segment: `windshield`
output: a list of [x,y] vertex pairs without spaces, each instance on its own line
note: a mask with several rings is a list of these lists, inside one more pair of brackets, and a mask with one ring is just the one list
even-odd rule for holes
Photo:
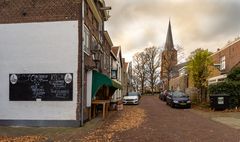
[[174,98],[180,98],[187,97],[184,93],[180,92],[174,92],[173,95]]
[[128,96],[136,96],[140,95],[136,92],[132,92],[128,93]]

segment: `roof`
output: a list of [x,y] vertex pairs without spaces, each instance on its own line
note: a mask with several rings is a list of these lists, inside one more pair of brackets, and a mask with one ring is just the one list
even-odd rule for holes
[[172,68],[171,73],[173,77],[178,76],[179,70],[185,66],[186,66],[188,62],[183,62],[185,63],[181,63],[176,65]]
[[117,58],[117,56],[118,52],[120,48],[120,46],[114,46],[116,47],[112,47],[112,51]]
[[117,59],[117,58],[111,49],[111,52],[110,52],[112,56],[113,56],[116,61]]
[[224,50],[229,47],[233,45],[238,42],[240,42],[240,38],[224,46],[223,48],[216,52],[211,55],[212,56],[213,56]]
[[165,44],[164,49],[165,50],[175,50],[174,47],[172,35],[171,24],[170,19],[169,21],[168,30]]
[[113,46],[113,44],[110,36],[109,35],[108,31],[104,31],[104,35],[106,39],[110,46]]
[[122,68],[123,66],[122,59],[121,46],[116,46],[112,47],[112,50],[111,50],[116,58],[120,60],[119,61],[121,65]]

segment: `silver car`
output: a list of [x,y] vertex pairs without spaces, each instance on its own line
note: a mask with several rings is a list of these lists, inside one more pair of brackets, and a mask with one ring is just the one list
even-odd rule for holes
[[123,104],[139,104],[141,96],[140,93],[136,92],[129,92],[126,97],[125,95],[123,98]]

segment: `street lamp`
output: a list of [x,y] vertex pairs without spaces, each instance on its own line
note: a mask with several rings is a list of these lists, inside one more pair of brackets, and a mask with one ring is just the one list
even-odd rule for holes
[[113,79],[117,79],[117,69],[112,68],[111,71],[111,78]]
[[99,69],[99,65],[101,57],[101,53],[98,51],[94,53],[93,56],[93,60],[95,63],[95,67],[98,71]]

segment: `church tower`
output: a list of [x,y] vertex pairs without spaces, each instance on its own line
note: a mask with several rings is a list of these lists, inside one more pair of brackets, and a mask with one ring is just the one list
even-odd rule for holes
[[177,51],[174,47],[172,35],[171,24],[170,19],[169,22],[167,34],[166,40],[163,52],[162,52],[161,69],[160,79],[163,81],[163,88],[164,90],[169,89],[169,81],[171,77],[171,73],[172,69],[177,63]]

